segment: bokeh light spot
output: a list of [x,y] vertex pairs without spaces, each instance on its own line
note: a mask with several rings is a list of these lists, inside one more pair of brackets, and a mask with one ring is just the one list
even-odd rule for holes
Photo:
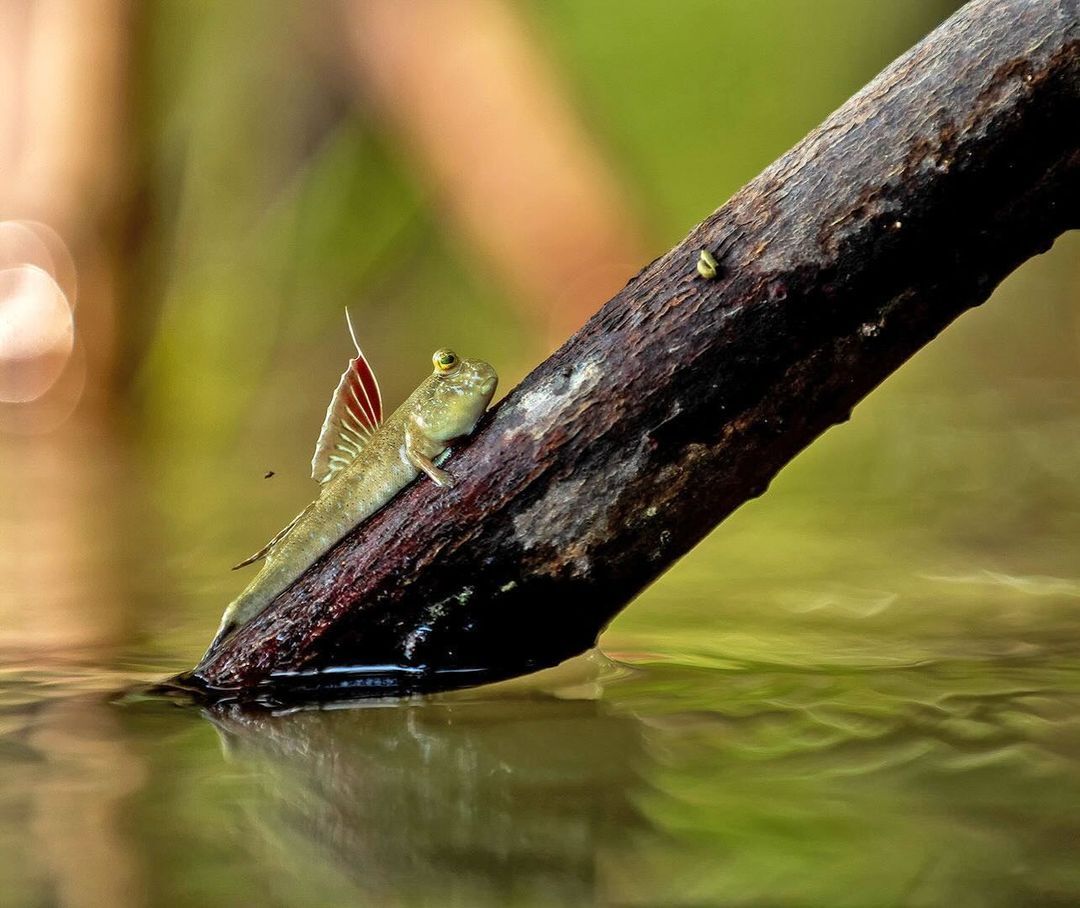
[[60,376],[71,355],[74,342],[74,326],[71,308],[58,283],[44,270],[34,265],[25,264],[16,267],[0,269],[0,402],[19,403],[35,400],[47,392]]

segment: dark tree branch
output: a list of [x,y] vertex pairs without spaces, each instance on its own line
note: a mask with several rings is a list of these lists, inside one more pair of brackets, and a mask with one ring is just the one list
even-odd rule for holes
[[[297,676],[333,666],[402,666],[400,673],[374,673],[379,682],[429,689],[548,666],[586,649],[619,610],[738,506],[761,493],[784,465],[963,311],[982,302],[1008,273],[1080,221],[1080,0],[974,0],[886,70],[811,134],[690,233],[683,243],[644,269],[575,336],[509,395],[449,463],[460,483],[449,492],[420,481],[332,550],[188,680],[248,696],[265,684],[318,687],[344,675]],[[694,264],[702,247],[721,260],[716,280],[698,278]]]

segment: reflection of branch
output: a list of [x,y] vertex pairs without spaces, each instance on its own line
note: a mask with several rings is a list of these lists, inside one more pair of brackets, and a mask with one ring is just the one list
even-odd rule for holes
[[[584,649],[625,603],[746,499],[761,494],[779,469],[964,310],[983,301],[1008,272],[1080,221],[1080,23],[1075,0],[975,0],[893,65],[693,232],[685,242],[646,268],[566,345],[525,380],[448,464],[460,482],[448,492],[421,481],[340,544],[197,672],[206,683],[247,688],[281,673],[343,663],[395,663],[437,670],[481,667],[500,675],[554,663]],[[696,277],[694,264],[701,247],[716,251],[721,271],[712,282]]]
[[[600,702],[531,696],[521,699],[505,696],[501,699],[428,701],[393,709],[342,709],[277,716],[239,709],[216,709],[206,714],[220,734],[226,751],[261,787],[243,800],[255,813],[242,839],[260,849],[266,869],[319,888],[311,903],[342,904],[442,903],[448,874],[454,878],[458,902],[468,904],[506,903],[506,892],[545,891],[556,885],[564,904],[592,903],[605,882],[597,877],[595,854],[614,849],[646,828],[629,795],[641,784],[634,773],[643,760],[640,724],[633,717],[611,712]],[[312,860],[322,872],[310,874]]]

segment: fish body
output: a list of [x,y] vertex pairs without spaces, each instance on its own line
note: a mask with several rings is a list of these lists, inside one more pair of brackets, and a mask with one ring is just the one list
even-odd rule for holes
[[[444,488],[453,484],[453,477],[434,463],[447,450],[449,442],[471,433],[490,402],[498,380],[494,368],[480,360],[460,360],[450,350],[437,351],[433,358],[435,370],[385,421],[381,421],[381,399],[373,376],[357,347],[358,359],[352,360],[332,400],[313,463],[313,475],[323,483],[319,496],[261,551],[236,567],[265,557],[264,567],[224,612],[220,627],[204,658],[211,655],[232,632],[264,610],[274,598],[296,581],[306,569],[356,526],[368,519],[423,473]],[[377,406],[367,404],[370,397]]]

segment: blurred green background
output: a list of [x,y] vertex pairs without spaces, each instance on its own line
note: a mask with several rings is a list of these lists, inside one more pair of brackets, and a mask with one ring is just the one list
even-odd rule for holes
[[622,614],[600,641],[604,654],[515,686],[366,709],[276,717],[199,713],[111,692],[191,665],[242,579],[227,568],[272,535],[313,493],[308,464],[329,395],[351,351],[342,313],[347,305],[391,407],[418,383],[437,345],[493,361],[507,391],[648,260],[661,253],[959,5],[940,1],[628,2],[177,2],[54,4],[8,0],[0,6],[0,52],[20,103],[0,104],[0,217],[48,223],[70,249],[79,280],[74,354],[65,374],[39,401],[0,404],[0,887],[5,904],[313,904],[1048,905],[1080,901],[1080,880],[1070,845],[1080,833],[1080,726],[1076,725],[1080,506],[1080,241],[1072,234],[1012,276],[984,307],[963,317],[804,454]]

